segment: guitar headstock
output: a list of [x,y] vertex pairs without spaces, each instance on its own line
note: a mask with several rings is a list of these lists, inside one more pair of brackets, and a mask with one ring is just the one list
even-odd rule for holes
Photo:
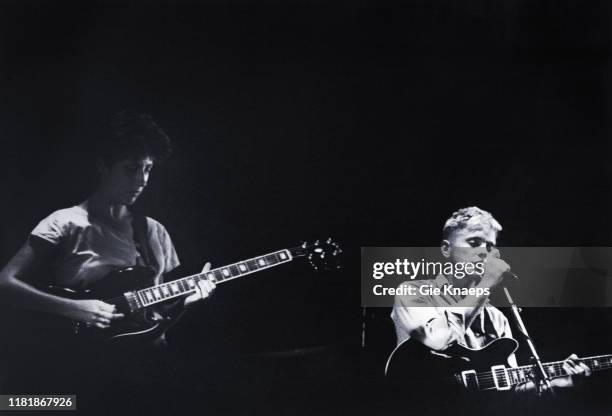
[[301,246],[290,249],[291,252],[294,257],[306,257],[312,267],[316,270],[328,270],[339,269],[341,268],[340,257],[342,250],[337,242],[333,241],[330,237],[324,241],[317,240],[311,243],[305,241]]

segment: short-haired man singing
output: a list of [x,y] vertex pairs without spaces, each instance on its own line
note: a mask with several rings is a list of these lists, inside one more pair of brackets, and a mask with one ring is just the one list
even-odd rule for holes
[[[474,349],[478,349],[495,339],[503,337],[512,338],[512,333],[508,320],[501,311],[489,303],[488,296],[457,296],[443,292],[439,295],[417,296],[399,295],[395,297],[395,303],[391,316],[395,325],[398,345],[411,338],[416,339],[432,350],[441,351],[455,344]],[[433,285],[440,288],[450,284],[457,288],[479,288],[492,290],[500,284],[505,273],[510,270],[510,266],[500,258],[500,251],[496,248],[498,235],[502,228],[499,222],[488,212],[477,207],[469,207],[457,210],[445,223],[442,232],[441,253],[446,260],[453,263],[484,263],[484,274],[475,273],[458,278],[453,275],[440,274],[434,279]],[[582,377],[590,375],[591,371],[584,363],[576,362],[577,356],[572,355],[562,364],[568,376],[552,379],[552,387],[569,387],[573,385],[575,377]],[[536,391],[533,380],[516,385],[515,392]],[[412,285],[432,284],[429,280],[413,280],[405,284]],[[508,366],[517,367],[516,359],[513,353],[508,359]]]

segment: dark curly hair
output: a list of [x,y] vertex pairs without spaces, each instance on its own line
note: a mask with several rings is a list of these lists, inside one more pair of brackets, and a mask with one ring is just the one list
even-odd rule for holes
[[150,115],[142,113],[129,111],[121,111],[113,116],[110,123],[110,127],[99,142],[97,154],[105,163],[110,164],[125,158],[151,157],[157,162],[161,162],[167,159],[172,153],[172,146],[170,138],[155,122]]

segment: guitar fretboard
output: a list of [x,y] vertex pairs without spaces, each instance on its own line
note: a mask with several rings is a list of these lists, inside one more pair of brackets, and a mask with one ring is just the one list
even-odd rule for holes
[[[508,372],[510,380],[513,385],[531,380],[533,379],[535,369],[535,365],[526,365],[514,368],[508,368]],[[582,362],[588,366],[593,371],[603,370],[612,368],[612,355],[602,355],[598,356],[583,358],[575,361]],[[568,374],[563,368],[564,361],[557,361],[555,362],[543,363],[543,367],[550,378],[560,377],[568,375]]]
[[[458,378],[468,389],[486,390],[497,389],[501,386],[503,390],[520,383],[526,382],[534,379],[535,364],[521,366],[516,368],[499,366],[494,367],[489,371],[477,373],[473,371],[469,371]],[[604,370],[612,368],[612,355],[601,355],[582,358],[574,361],[585,363],[592,371]],[[562,377],[568,375],[563,366],[564,361],[557,361],[553,362],[543,363],[543,367],[550,378]]]
[[208,279],[218,284],[243,276],[279,265],[291,261],[293,258],[289,249],[282,250],[221,267],[205,272],[189,276],[173,281],[154,286],[134,292],[141,305],[145,307],[197,291],[197,282],[202,279]]

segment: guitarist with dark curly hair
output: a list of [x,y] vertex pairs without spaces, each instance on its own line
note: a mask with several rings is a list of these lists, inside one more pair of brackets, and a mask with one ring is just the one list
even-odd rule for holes
[[[88,199],[76,205],[53,212],[34,228],[23,246],[0,272],[0,303],[24,310],[77,322],[83,327],[103,331],[126,318],[114,305],[95,298],[72,299],[44,290],[49,284],[75,290],[82,290],[101,282],[114,270],[134,266],[145,266],[152,270],[154,283],[160,283],[163,276],[177,267],[179,262],[174,246],[165,227],[154,219],[140,215],[130,209],[147,186],[151,170],[171,154],[171,143],[165,132],[146,114],[122,112],[113,117],[110,131],[98,140],[96,165],[100,182]],[[5,349],[3,360],[14,366],[8,386],[15,393],[40,393],[63,389],[62,377],[81,389],[90,382],[106,378],[105,383],[117,384],[122,377],[116,368],[126,374],[129,368],[140,370],[148,365],[138,365],[140,357],[151,357],[149,352],[166,345],[163,333],[148,342],[113,355],[106,346],[83,346],[72,341],[47,343],[47,339],[62,338],[53,333],[55,327],[42,325],[37,331],[30,330],[28,342],[14,343]],[[152,309],[152,319],[176,321],[186,307],[209,296],[216,286],[209,279],[200,279],[187,295]],[[97,359],[101,364],[97,367],[87,367]],[[204,272],[211,267],[207,262]]]

